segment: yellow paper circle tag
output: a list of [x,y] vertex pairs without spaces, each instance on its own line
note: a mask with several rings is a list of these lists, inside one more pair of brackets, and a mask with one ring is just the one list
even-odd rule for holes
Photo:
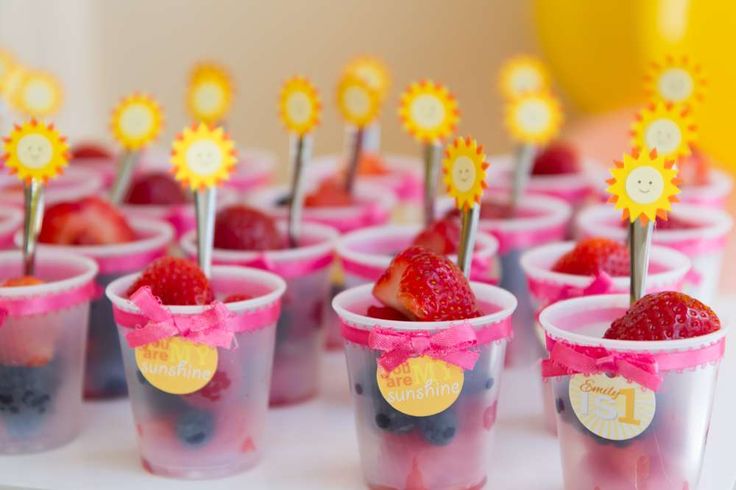
[[321,106],[317,90],[310,82],[309,80],[303,77],[297,76],[286,81],[281,91],[279,99],[279,115],[283,123],[287,130],[298,135],[303,135],[309,133],[318,125],[320,118]]
[[32,117],[44,117],[52,115],[58,110],[61,105],[62,99],[62,90],[61,85],[57,78],[50,74],[42,71],[32,70],[26,70],[20,79],[17,87],[14,92],[15,106],[18,110]]
[[231,106],[233,95],[233,83],[229,74],[225,68],[214,63],[200,63],[192,71],[186,96],[187,107],[195,120],[212,124],[221,123]]
[[507,109],[506,124],[513,138],[522,143],[543,145],[555,137],[559,131],[562,121],[562,113],[559,103],[555,97],[545,93],[535,93],[520,96],[510,102]]
[[194,190],[214,187],[228,179],[237,161],[234,143],[221,127],[211,128],[202,122],[198,125],[190,128],[186,128],[177,136],[172,145],[172,155],[171,160],[174,170],[176,179]]
[[458,398],[462,389],[464,381],[464,370],[456,366],[427,356],[411,358],[390,373],[386,373],[381,367],[377,369],[376,378],[380,392],[386,401],[395,409],[408,415],[417,416],[429,416],[442,412],[451,406]]
[[577,418],[590,432],[605,439],[619,441],[635,438],[646,430],[653,420],[656,409],[656,398],[654,392],[619,376],[609,377],[605,374],[588,376],[579,374],[571,376],[569,384],[569,396],[571,405]]
[[341,80],[338,86],[337,93],[337,101],[338,107],[343,117],[348,123],[360,128],[364,127],[374,121],[378,115],[380,104],[378,93],[366,82],[359,78],[352,76],[345,76]]
[[164,339],[136,348],[135,353],[136,364],[140,372],[150,384],[162,391],[173,394],[187,394],[195,392],[207,385],[214,375],[217,369],[218,359],[218,352],[216,348],[201,344],[196,344],[180,337],[172,337]]
[[667,159],[676,159],[690,155],[692,147],[696,140],[696,131],[694,122],[688,108],[668,103],[660,102],[646,107],[638,113],[632,126],[632,147],[645,152],[656,150],[659,155]]
[[154,141],[161,131],[163,123],[163,113],[156,100],[146,94],[133,94],[122,99],[113,110],[110,124],[113,135],[122,147],[129,150],[139,150]]
[[485,161],[485,154],[482,146],[474,139],[468,137],[464,138],[458,138],[446,148],[443,164],[444,181],[448,194],[455,199],[456,205],[461,210],[469,209],[481,201],[483,190],[487,187],[486,180],[486,170],[489,166]]
[[12,132],[4,141],[5,157],[5,165],[23,181],[37,180],[46,181],[59,175],[68,162],[68,154],[69,148],[66,139],[52,125],[32,120],[20,125],[16,125]]
[[406,91],[402,94],[399,109],[399,116],[406,131],[420,142],[435,142],[445,139],[453,133],[459,121],[459,113],[457,102],[447,88],[430,80],[412,83]]

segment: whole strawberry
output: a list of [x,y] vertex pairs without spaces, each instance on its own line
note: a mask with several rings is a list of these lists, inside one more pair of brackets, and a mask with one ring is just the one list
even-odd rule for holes
[[195,263],[187,259],[174,257],[163,257],[152,262],[130,288],[127,293],[131,295],[140,288],[146,286],[150,287],[153,295],[157,297],[165,305],[205,305],[214,301],[214,295],[208,279]]
[[468,281],[458,267],[446,257],[420,247],[412,246],[400,253],[391,263],[388,268],[375,284],[373,290],[374,296],[386,306],[393,308],[410,319],[422,321],[443,321],[473,318],[480,315],[475,298]]
[[614,321],[603,336],[608,339],[649,341],[672,340],[701,336],[720,330],[720,321],[716,314],[710,308],[699,301],[683,293],[675,292],[661,292],[644,296],[630,307],[624,316]]
[[135,240],[136,234],[120,211],[107,201],[98,197],[92,196],[71,202],[62,202],[51,206],[45,211],[39,239],[40,242],[61,245],[105,245],[128,242]]
[[171,174],[163,172],[154,172],[137,178],[131,186],[125,199],[125,203],[140,205],[173,205],[186,203],[189,200],[187,194],[179,183],[173,178]]
[[240,250],[269,250],[280,249],[285,246],[285,241],[273,218],[258,210],[242,205],[236,205],[220,210],[215,217],[214,246],[221,249]]
[[574,148],[567,144],[560,142],[556,142],[549,145],[535,157],[532,175],[551,175],[575,173],[579,170],[578,155]]
[[594,237],[580,240],[573,249],[559,258],[551,268],[555,272],[578,275],[596,275],[603,271],[612,276],[628,276],[630,267],[629,252],[625,245],[610,239]]

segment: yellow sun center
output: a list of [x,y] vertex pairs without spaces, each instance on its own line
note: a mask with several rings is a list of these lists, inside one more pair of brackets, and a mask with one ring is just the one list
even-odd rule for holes
[[506,125],[512,137],[520,143],[543,145],[555,137],[559,131],[562,121],[562,114],[559,102],[552,96],[546,93],[529,93],[517,97],[508,103],[506,117]]
[[342,115],[346,122],[360,128],[367,126],[375,120],[378,115],[380,104],[378,93],[366,82],[362,79],[354,76],[347,75],[342,78],[337,89],[337,101],[338,107]]
[[386,98],[390,82],[390,78],[387,66],[379,59],[374,57],[364,56],[366,57],[358,57],[346,65],[344,72],[347,75],[356,76],[364,81],[377,92],[380,101]]
[[298,135],[304,135],[312,131],[319,124],[321,108],[319,97],[316,88],[304,77],[296,76],[286,81],[283,86],[280,94],[278,108],[280,117],[287,130]]
[[195,66],[191,74],[186,95],[186,104],[190,113],[195,120],[211,124],[221,122],[225,117],[231,108],[233,96],[233,81],[225,68],[215,63],[202,63]]
[[18,80],[13,93],[13,103],[17,110],[32,117],[40,118],[49,116],[57,112],[61,105],[62,99],[62,88],[60,83],[57,78],[50,74],[42,71],[32,70],[25,70]]
[[420,142],[431,143],[440,141],[448,137],[454,132],[459,120],[459,112],[456,100],[446,87],[430,80],[412,83],[406,91],[402,94],[399,109],[399,116],[406,131]]
[[443,164],[443,180],[449,195],[455,199],[457,207],[462,210],[466,210],[480,202],[483,192],[486,187],[486,170],[489,166],[485,161],[485,156],[482,146],[475,140],[467,136],[466,138],[456,138],[454,142],[446,148]]
[[132,151],[139,150],[149,144],[157,138],[161,131],[163,123],[163,113],[156,100],[147,95],[135,93],[122,99],[113,110],[110,123],[112,134],[122,147]]
[[645,83],[647,95],[656,101],[668,103],[693,105],[703,100],[706,81],[699,64],[686,56],[677,57],[670,55],[660,61],[651,63],[649,71],[645,78]]
[[689,111],[686,107],[667,103],[659,102],[646,107],[638,113],[632,127],[632,147],[645,153],[656,150],[658,154],[667,159],[676,160],[690,154],[692,146],[696,140],[696,129]]
[[186,128],[177,136],[172,145],[172,154],[171,161],[176,179],[194,190],[214,187],[228,179],[237,161],[234,144],[221,127],[213,128],[203,123],[195,126]]
[[536,58],[529,56],[519,56],[510,59],[504,64],[500,72],[499,81],[502,94],[507,98],[512,99],[527,94],[545,91],[549,89],[549,76],[543,63]]
[[69,148],[65,138],[51,125],[32,120],[14,128],[4,141],[6,154],[4,155],[5,165],[23,181],[38,180],[44,182],[60,174],[68,162],[68,152]]

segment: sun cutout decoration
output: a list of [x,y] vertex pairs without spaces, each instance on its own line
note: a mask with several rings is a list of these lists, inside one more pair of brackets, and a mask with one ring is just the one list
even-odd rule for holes
[[16,62],[13,56],[8,52],[0,49],[0,95],[5,93],[4,88],[7,80],[13,71],[16,65]]
[[221,127],[214,128],[202,123],[183,129],[172,143],[172,151],[171,162],[175,179],[194,190],[198,190],[215,187],[228,179],[237,161],[234,143]]
[[459,112],[456,100],[446,87],[430,80],[412,83],[402,94],[399,109],[399,116],[406,131],[420,142],[431,143],[443,140],[448,137],[454,132],[459,121]]
[[503,66],[500,72],[499,81],[502,94],[506,97],[512,99],[530,93],[542,92],[548,90],[549,86],[549,76],[543,63],[536,58],[531,56],[521,55],[509,59]]
[[57,112],[61,105],[62,101],[62,88],[58,79],[49,73],[43,71],[33,70],[24,70],[13,93],[14,105],[19,111],[35,118],[40,118],[49,116]]
[[186,95],[186,105],[190,113],[195,120],[211,124],[221,122],[230,110],[233,98],[234,86],[231,76],[224,67],[215,63],[208,62],[197,64],[192,70]]
[[371,86],[377,93],[380,100],[384,100],[387,94],[390,83],[390,77],[388,68],[383,61],[378,58],[370,56],[362,56],[354,59],[345,66],[344,73],[355,76],[363,80]]
[[139,150],[155,140],[161,132],[163,124],[163,111],[155,99],[148,95],[139,93],[135,93],[122,99],[113,110],[110,122],[110,126],[114,137],[124,149],[134,151]]
[[668,54],[662,62],[651,62],[649,71],[645,77],[645,84],[647,96],[654,100],[667,103],[692,105],[702,102],[704,98],[704,91],[706,84],[706,79],[699,64],[687,56],[676,57]]
[[337,89],[337,105],[342,115],[346,122],[360,128],[367,126],[377,118],[380,107],[380,102],[378,94],[367,82],[362,79],[355,76],[348,75],[342,77]]
[[444,181],[448,194],[455,199],[457,207],[461,210],[468,210],[481,201],[484,189],[487,188],[486,177],[486,171],[489,165],[485,160],[486,156],[481,145],[473,138],[467,137],[465,138],[456,138],[454,142],[446,148],[443,164]]
[[513,138],[522,143],[543,145],[555,137],[559,132],[563,117],[560,105],[557,99],[548,93],[530,93],[518,97],[510,101],[507,108],[506,124]]
[[34,180],[45,182],[61,173],[68,162],[69,156],[69,148],[66,138],[61,135],[52,124],[47,124],[33,119],[21,125],[16,125],[8,137],[4,139],[6,153],[3,158],[10,172],[16,174],[22,181],[27,182]]
[[307,78],[300,76],[295,76],[285,82],[282,88],[279,99],[279,115],[286,128],[291,132],[301,136],[311,132],[320,122],[321,105],[318,93],[316,89]]
[[639,112],[636,117],[631,129],[632,141],[632,147],[647,153],[652,150],[656,150],[658,154],[665,158],[675,160],[690,155],[692,146],[696,140],[696,127],[688,108],[683,106],[660,102],[650,105]]
[[624,155],[622,162],[617,161],[611,171],[612,178],[607,181],[609,185],[607,191],[611,196],[609,201],[615,203],[615,208],[623,211],[623,217],[633,223],[639,218],[643,226],[657,218],[665,220],[673,202],[678,202],[676,195],[680,192],[678,186],[680,182],[677,176],[677,171],[672,160],[668,160],[657,154],[656,149],[649,152],[636,152]]

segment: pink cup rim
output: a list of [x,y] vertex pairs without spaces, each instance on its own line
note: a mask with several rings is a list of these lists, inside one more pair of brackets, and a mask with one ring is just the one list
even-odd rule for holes
[[[678,203],[673,206],[671,216],[680,217],[686,220],[704,224],[693,228],[674,230],[656,230],[652,237],[655,243],[665,245],[685,241],[697,241],[720,238],[729,233],[733,226],[733,220],[727,212],[722,210],[690,204]],[[626,238],[626,228],[619,225],[620,211],[616,210],[611,204],[593,206],[582,211],[578,216],[577,223],[579,230],[589,236],[600,236],[620,240]]]
[[[37,266],[44,264],[61,264],[75,268],[77,272],[71,277],[41,284],[35,285],[12,287],[0,287],[0,297],[7,298],[15,298],[31,296],[47,295],[84,286],[92,281],[98,273],[98,267],[95,261],[91,259],[78,254],[74,254],[67,251],[47,250],[37,250],[36,257]],[[18,250],[0,251],[0,267],[4,267],[8,263],[22,264],[22,252]]]
[[[47,188],[45,192],[45,201],[50,204],[78,199],[96,194],[104,187],[103,179],[99,172],[82,166],[73,167],[68,166],[56,181],[57,185],[52,185]],[[13,185],[20,183],[15,176],[4,174],[0,176],[0,202],[7,203],[13,201],[10,195],[5,194],[5,188],[8,184]],[[17,202],[18,206],[22,206],[22,200]]]
[[0,209],[0,235],[6,235],[15,232],[18,227],[20,227],[23,221],[23,214],[21,210],[13,207],[4,207]]
[[[150,251],[166,247],[174,239],[174,230],[170,224],[162,220],[134,217],[129,219],[129,224],[136,232],[144,235],[144,237],[130,242],[102,245],[92,245],[80,246],[39,243],[38,250],[49,249],[81,254],[93,258],[102,258],[118,256],[126,256]],[[22,231],[15,234],[14,241],[18,247],[22,242]]]
[[[545,175],[532,175],[529,180],[528,189],[533,191],[546,190],[563,190],[587,188],[592,189],[593,185],[592,170],[601,166],[598,160],[582,155],[580,159],[581,165],[580,171],[574,173]],[[487,157],[491,165],[487,177],[490,188],[507,188],[510,184],[510,174],[513,168],[513,155],[507,153]]]
[[[376,252],[372,253],[359,251],[354,249],[356,244],[377,239],[385,239],[394,238],[407,240],[406,247],[410,244],[413,237],[423,230],[424,226],[416,225],[380,225],[353,231],[345,234],[338,240],[336,248],[337,255],[352,262],[378,268],[387,268],[394,256]],[[478,232],[475,250],[473,255],[478,258],[485,258],[490,259],[497,254],[499,247],[498,240],[488,233]],[[448,255],[451,260],[456,261],[456,254]]]
[[[577,275],[552,271],[551,266],[559,257],[573,249],[576,244],[575,240],[542,245],[526,251],[520,258],[520,264],[527,276],[536,280],[546,281],[561,285],[567,285],[580,288],[586,287],[594,280],[594,276]],[[650,260],[666,267],[665,271],[648,274],[647,289],[659,289],[671,285],[684,278],[691,267],[691,261],[685,254],[670,248],[659,246],[652,246]],[[625,291],[629,286],[629,276],[622,277],[610,277],[616,289]]]
[[[432,331],[446,329],[461,322],[457,320],[453,321],[420,322],[388,320],[373,318],[351,311],[351,304],[358,302],[365,306],[367,298],[375,304],[379,304],[373,297],[372,292],[373,284],[365,284],[344,291],[335,296],[332,302],[332,307],[342,320],[354,327],[363,330],[371,330],[376,327],[389,328],[401,331]],[[477,298],[480,302],[491,304],[501,309],[492,313],[462,321],[467,322],[476,329],[505,320],[512,315],[517,306],[517,300],[512,294],[505,290],[495,286],[483,283],[471,281],[470,285]]]
[[[329,226],[315,223],[303,223],[302,228],[302,237],[319,241],[305,246],[301,246],[291,249],[256,251],[213,249],[212,257],[215,262],[222,263],[240,263],[252,261],[264,256],[273,263],[285,263],[316,258],[332,254],[340,232]],[[186,256],[192,257],[196,255],[196,230],[192,230],[182,236],[179,243]],[[286,232],[286,220],[279,220],[278,225],[282,232]]]
[[703,336],[684,339],[661,341],[643,341],[608,339],[572,332],[557,325],[566,319],[572,314],[581,312],[601,310],[620,310],[622,315],[629,308],[629,296],[622,294],[609,294],[580,297],[561,301],[544,308],[539,317],[539,321],[546,335],[556,340],[561,340],[575,345],[597,347],[602,347],[608,350],[634,352],[667,352],[684,351],[698,349],[714,344],[724,339],[729,329],[723,325],[718,331]]
[[[263,270],[238,266],[219,265],[212,267],[212,277],[234,277],[243,282],[254,282],[268,286],[270,291],[257,297],[240,301],[227,303],[227,308],[236,313],[248,312],[265,308],[279,300],[286,290],[286,284],[284,280],[275,274]],[[111,282],[105,289],[105,294],[115,307],[131,313],[139,313],[140,311],[124,294],[141,274],[140,272],[123,276]],[[188,315],[200,313],[208,309],[212,305],[163,305],[173,314]]]

